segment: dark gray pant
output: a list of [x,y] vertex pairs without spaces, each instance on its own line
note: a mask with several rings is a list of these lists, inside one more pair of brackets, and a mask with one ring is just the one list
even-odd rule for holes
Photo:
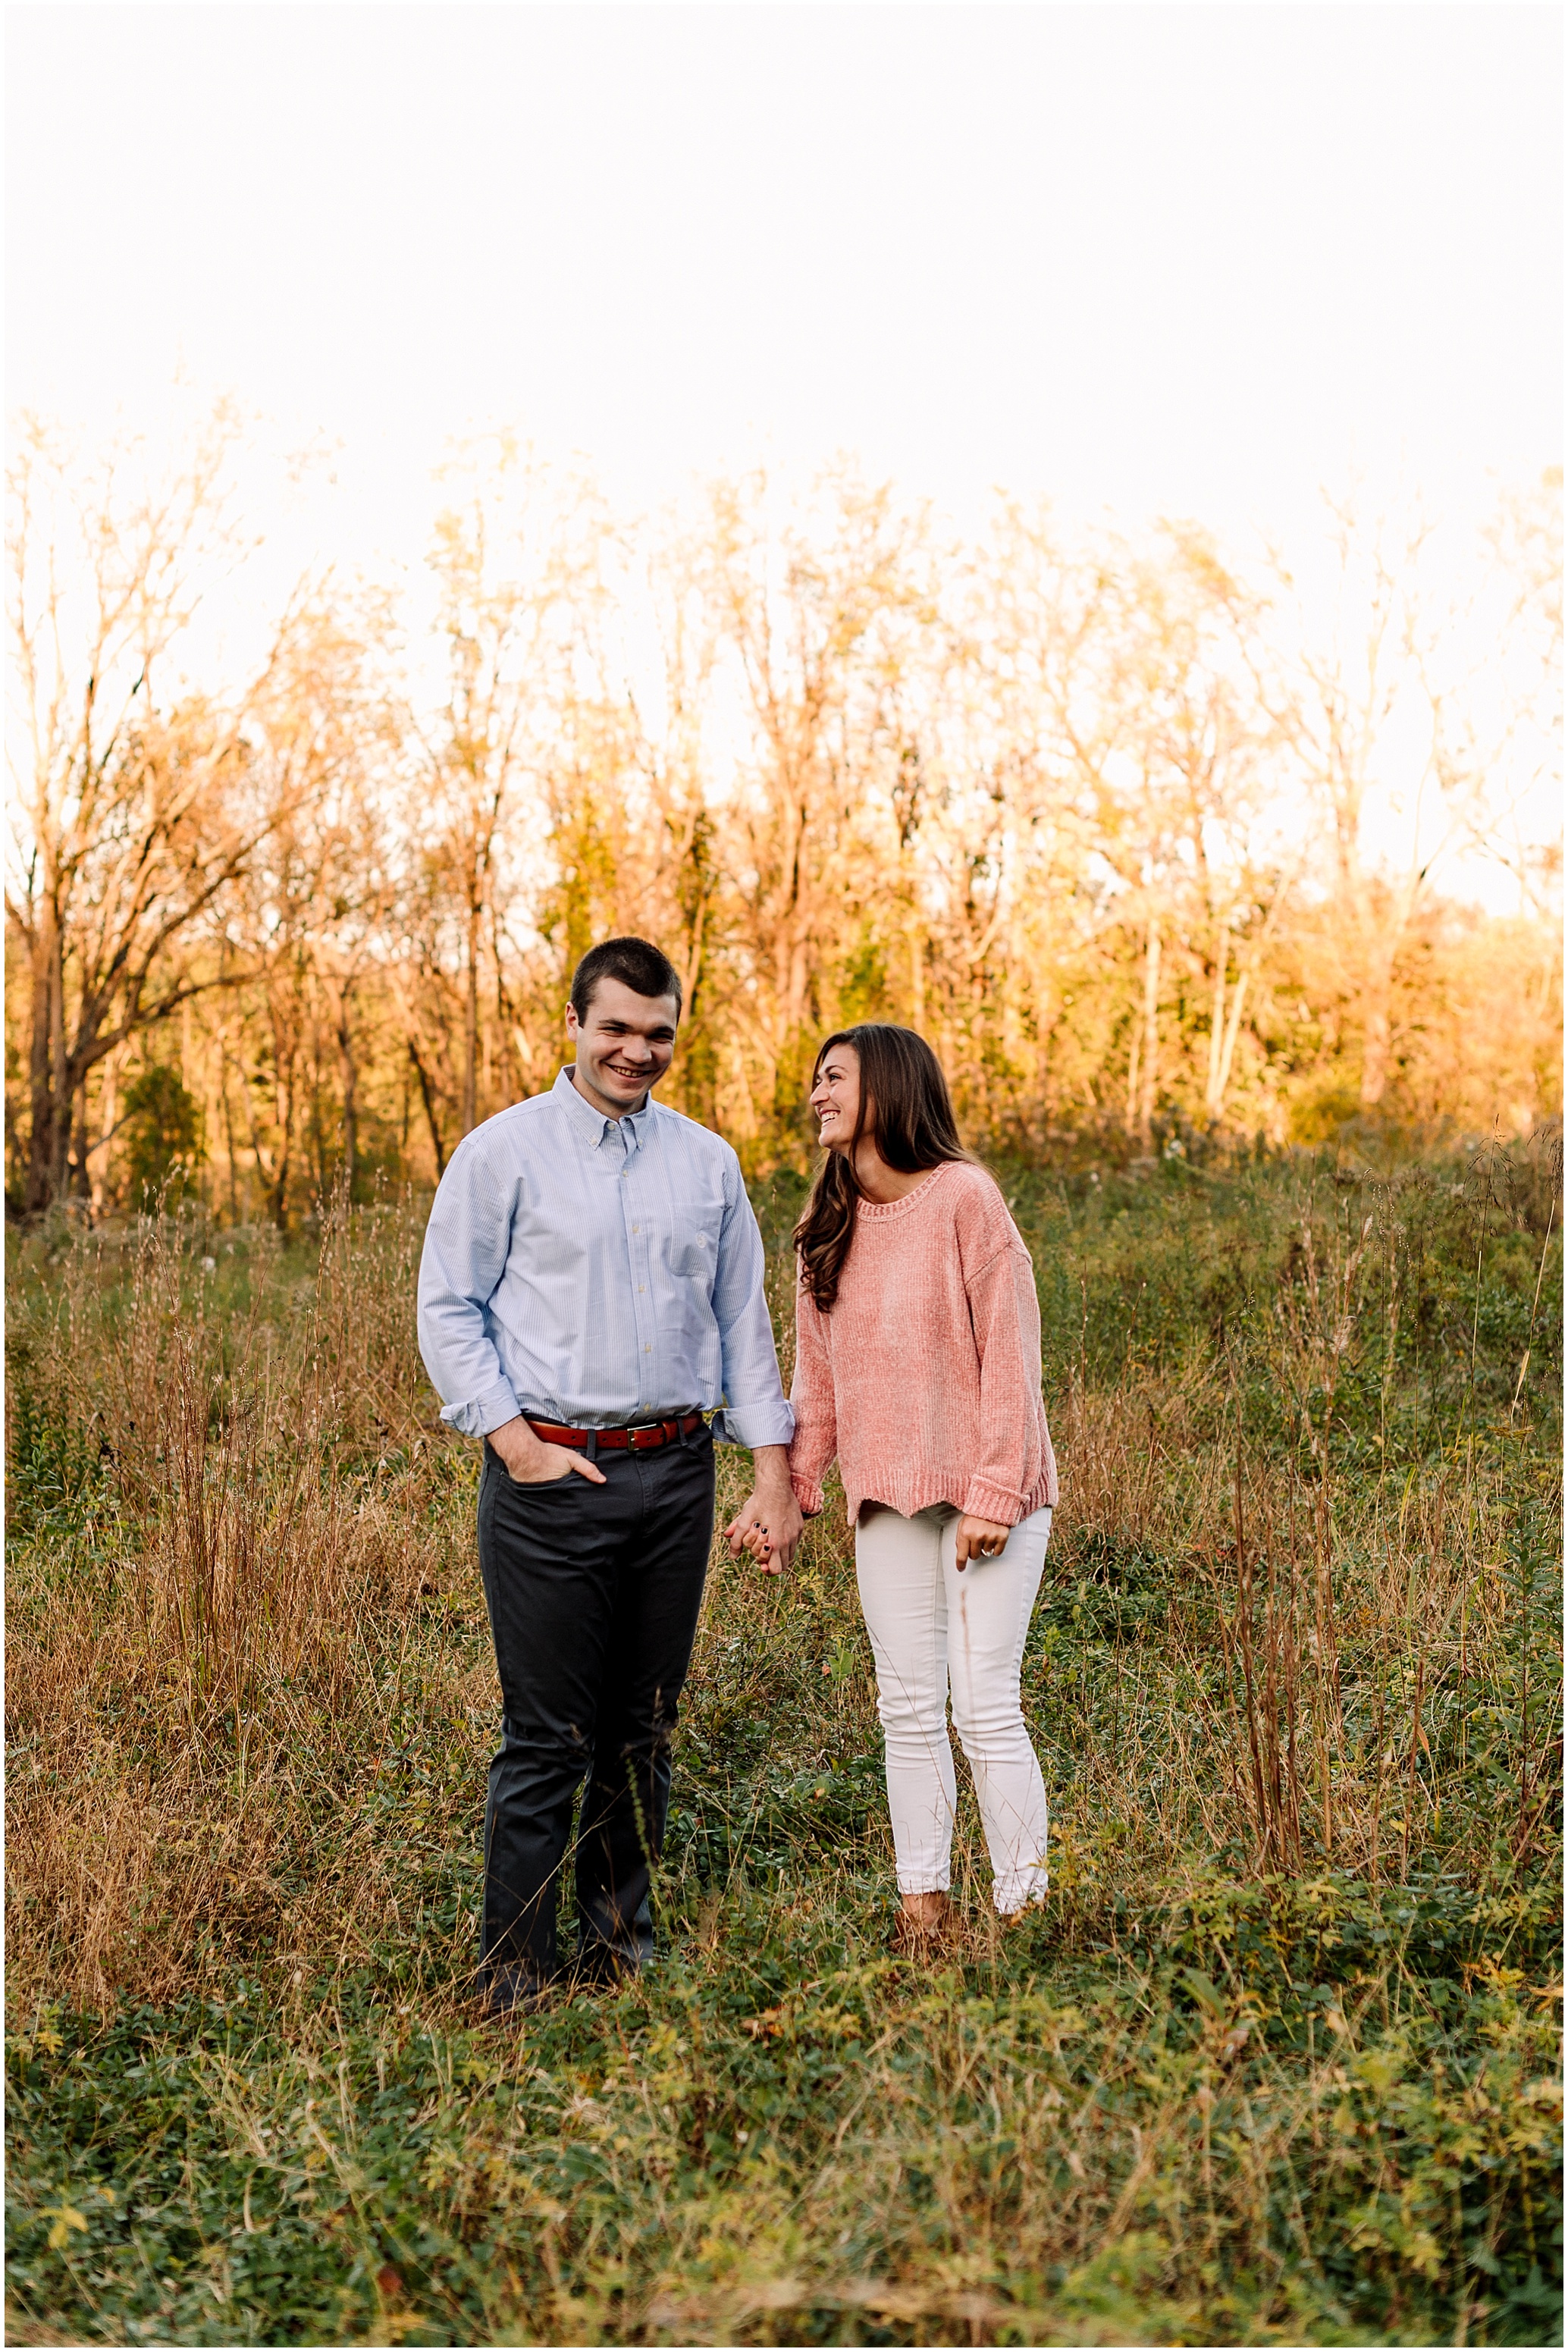
[[542,1985],[558,1973],[557,1891],[576,1791],[587,1774],[575,1855],[579,1969],[601,1977],[640,1965],[652,1950],[649,1880],[662,1843],[670,1781],[669,1748],[698,1621],[712,1529],[715,1474],[712,1439],[704,1426],[683,1441],[643,1453],[605,1451],[597,1459],[607,1483],[595,1486],[574,1472],[545,1485],[518,1485],[487,1444],[479,1507],[479,1558],[502,1694],[502,1745],[489,1770],[481,1963],[488,1970],[510,1964]]

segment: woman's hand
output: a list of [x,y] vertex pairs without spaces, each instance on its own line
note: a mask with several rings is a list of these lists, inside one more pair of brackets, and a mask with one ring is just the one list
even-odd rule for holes
[[753,1464],[756,1484],[751,1496],[724,1531],[733,1558],[745,1551],[769,1574],[777,1574],[789,1569],[803,1531],[803,1518],[789,1478],[787,1450],[780,1444],[753,1449]]
[[956,1564],[960,1572],[963,1571],[971,1559],[977,1559],[996,1556],[1003,1550],[1012,1531],[1009,1527],[966,1514],[961,1519],[955,1542]]

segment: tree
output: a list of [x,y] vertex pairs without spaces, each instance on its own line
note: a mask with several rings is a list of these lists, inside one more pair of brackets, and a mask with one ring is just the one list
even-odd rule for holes
[[1330,628],[1317,632],[1289,570],[1276,558],[1277,577],[1293,595],[1289,650],[1279,663],[1280,723],[1328,824],[1342,994],[1353,1007],[1361,1034],[1360,1108],[1370,1114],[1383,1103],[1405,1040],[1394,1013],[1401,960],[1416,938],[1447,866],[1463,850],[1500,856],[1525,879],[1529,859],[1516,822],[1521,803],[1540,794],[1543,764],[1561,775],[1554,696],[1562,621],[1559,574],[1560,487],[1548,478],[1535,501],[1506,501],[1488,538],[1492,565],[1465,564],[1460,592],[1440,590],[1436,576],[1440,534],[1417,507],[1367,518],[1350,499],[1328,501],[1335,562]]
[[247,1131],[273,1222],[287,1224],[302,1091],[308,1082],[320,1121],[321,1085],[312,1039],[324,1025],[332,1036],[341,1079],[342,1162],[352,1186],[358,1149],[358,1073],[353,1002],[381,942],[381,926],[392,898],[377,786],[384,786],[388,712],[369,675],[380,612],[330,594],[325,583],[313,595],[299,597],[265,683],[251,696],[245,791],[255,846],[230,892],[222,944],[230,973],[244,978],[253,1018],[252,1063],[244,1088]]
[[[593,579],[601,525],[597,506],[581,482],[555,480],[502,436],[489,457],[479,446],[463,452],[447,472],[463,494],[440,516],[430,562],[437,593],[439,630],[447,665],[444,697],[430,725],[417,730],[414,787],[419,803],[411,830],[421,848],[427,885],[441,903],[442,940],[432,940],[424,963],[428,975],[455,973],[460,1003],[457,1132],[467,1133],[480,1117],[483,965],[505,922],[508,830],[531,840],[537,878],[549,822],[541,807],[524,808],[525,785],[541,778],[552,717],[569,699],[574,600]],[[405,1040],[429,1098],[428,1083],[412,1030]]]
[[896,740],[889,707],[935,614],[925,572],[923,514],[900,510],[888,488],[868,488],[843,471],[819,484],[808,525],[773,522],[765,477],[714,487],[710,551],[703,578],[720,676],[734,693],[746,726],[729,828],[736,929],[751,982],[750,1013],[775,1117],[798,1091],[803,1035],[818,1007],[823,970],[852,946],[874,894],[871,874],[889,810],[869,801],[867,788]]
[[[714,485],[702,502],[619,528],[590,488],[494,443],[448,467],[426,610],[326,578],[294,593],[254,671],[219,690],[192,623],[241,544],[226,516],[221,416],[182,476],[158,487],[133,449],[83,468],[31,429],[14,474],[14,836],[7,896],[7,1142],[12,1195],[37,1209],[89,1181],[95,1204],[195,1165],[163,1068],[188,1090],[215,1203],[288,1222],[310,1187],[363,1187],[372,1161],[427,1180],[478,1118],[552,1078],[569,968],[594,938],[630,929],[659,940],[681,970],[687,1012],[669,1099],[726,1130],[754,1167],[802,1150],[804,1085],[816,1040],[847,1019],[910,1020],[938,1048],[975,1139],[1039,1148],[1089,1130],[1097,1151],[1148,1149],[1161,1120],[1328,1138],[1348,1116],[1533,1123],[1557,1101],[1558,951],[1549,927],[1560,693],[1560,486],[1510,496],[1452,595],[1439,597],[1423,524],[1334,516],[1333,593],[1241,568],[1194,525],[1067,534],[1046,513],[1005,506],[975,548],[939,540],[925,511],[840,467],[793,500],[759,476]],[[1485,848],[1517,877],[1518,917],[1491,923],[1443,899],[1444,860]],[[156,1033],[177,1012],[177,1056]]]
[[248,755],[237,710],[192,690],[162,704],[155,687],[195,611],[205,573],[232,558],[237,542],[226,517],[224,477],[234,426],[220,410],[184,471],[170,482],[137,483],[139,452],[122,449],[83,469],[34,422],[25,427],[10,478],[12,517],[11,629],[15,675],[22,703],[21,757],[12,754],[13,827],[5,914],[28,971],[27,1151],[23,1205],[35,1213],[87,1181],[87,1082],[105,1057],[215,982],[195,961],[198,931],[266,829],[237,811],[237,789]]

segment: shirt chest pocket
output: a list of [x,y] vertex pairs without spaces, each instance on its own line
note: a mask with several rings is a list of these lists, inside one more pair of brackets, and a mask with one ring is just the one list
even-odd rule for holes
[[693,1203],[688,1208],[676,1206],[668,1250],[668,1262],[673,1276],[697,1280],[710,1288],[717,1271],[719,1233],[721,1210],[708,1203]]

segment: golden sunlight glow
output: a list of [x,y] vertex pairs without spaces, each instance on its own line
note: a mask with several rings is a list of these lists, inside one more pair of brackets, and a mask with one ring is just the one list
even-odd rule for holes
[[871,1003],[931,1031],[973,1120],[1062,1139],[1225,1129],[1310,1138],[1357,1116],[1528,1127],[1555,1108],[1561,404],[1556,16],[1530,8],[129,9],[15,11],[11,47],[11,402],[16,472],[11,994],[14,1183],[36,1204],[66,1186],[114,1196],[126,1093],[171,1045],[236,1213],[308,1182],[301,1150],[437,1171],[458,1133],[552,1067],[563,964],[595,929],[642,928],[680,950],[700,1002],[675,1090],[762,1161],[792,1146],[798,1075],[821,1024]]

